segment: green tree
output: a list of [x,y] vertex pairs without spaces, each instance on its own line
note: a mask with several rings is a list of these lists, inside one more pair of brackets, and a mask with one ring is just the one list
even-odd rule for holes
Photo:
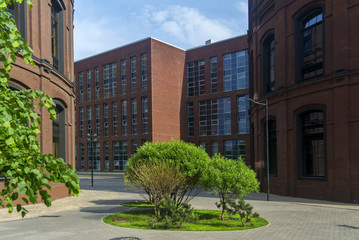
[[[36,108],[41,107],[46,107],[50,115],[51,119],[56,119],[55,105],[52,99],[48,95],[43,92],[30,89],[15,91],[11,91],[8,86],[8,82],[10,78],[10,72],[18,57],[23,58],[26,63],[35,66],[32,57],[32,50],[27,43],[22,37],[16,26],[14,18],[7,10],[11,4],[22,3],[23,0],[1,0],[0,3],[0,173],[4,178],[4,188],[0,189],[0,206],[7,207],[10,213],[14,211],[14,201],[21,199],[25,204],[38,202],[38,195],[47,206],[51,206],[51,197],[49,193],[52,183],[64,183],[68,189],[70,194],[78,195],[79,191],[79,179],[74,168],[70,165],[65,163],[63,159],[57,158],[50,154],[43,154],[40,150],[40,146],[37,136],[40,132],[39,127],[41,120],[39,116],[36,112]],[[27,212],[22,203],[16,204],[16,210],[24,216]],[[29,0],[24,0],[31,8],[33,3]]]
[[259,183],[256,177],[255,172],[248,167],[241,159],[235,160],[226,158],[218,154],[214,155],[204,171],[201,180],[201,186],[207,190],[211,190],[214,194],[218,194],[220,201],[219,203],[216,203],[217,207],[222,209],[221,219],[224,220],[224,214],[226,209],[228,208],[226,198],[233,198],[231,197],[241,198],[245,197],[249,193],[258,191],[259,187]]
[[[152,199],[154,197],[158,197],[157,201],[158,201],[167,194],[176,202],[178,206],[184,201],[188,201],[198,193],[199,189],[199,181],[202,174],[202,170],[210,159],[208,155],[203,149],[192,144],[177,140],[173,140],[172,142],[155,142],[157,143],[148,142],[139,148],[127,163],[127,167],[125,171],[125,181],[136,186],[148,194],[148,199]],[[165,187],[161,188],[154,187],[154,183],[143,177],[144,175],[144,171],[146,176],[151,176],[151,179],[158,182],[158,186],[165,186],[167,184],[159,183],[160,179],[166,179],[172,183],[168,183],[169,188]],[[156,176],[159,168],[162,169],[167,168],[171,168],[171,171],[162,171],[161,175]],[[151,167],[151,169],[143,170],[147,167]],[[156,196],[152,195],[156,191]],[[174,182],[177,185],[173,186]]]

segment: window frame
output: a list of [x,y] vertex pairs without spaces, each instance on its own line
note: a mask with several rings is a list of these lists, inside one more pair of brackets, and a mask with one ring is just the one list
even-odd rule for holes
[[[325,12],[325,6],[322,2],[311,6],[301,11],[299,15],[295,19],[295,48],[296,60],[295,64],[296,72],[296,83],[308,81],[322,77],[325,73],[325,20],[324,16]],[[319,74],[312,77],[304,78],[302,73],[303,67],[303,40],[302,36],[303,30],[303,22],[307,16],[313,15],[320,10],[323,16],[322,21],[322,74]]]
[[[327,136],[326,131],[327,133],[326,124],[326,111],[325,107],[321,106],[314,106],[302,109],[296,113],[296,127],[297,155],[297,170],[298,178],[301,179],[324,180],[325,182],[327,179],[327,139],[326,141]],[[309,176],[304,173],[305,169],[304,168],[304,161],[303,156],[304,158],[303,133],[302,116],[303,116],[312,112],[322,112],[323,114],[323,154],[324,176]]]
[[[276,79],[276,45],[275,34],[273,30],[272,32],[268,33],[263,40],[261,45],[262,47],[262,95],[266,95],[275,91]],[[272,42],[274,42],[274,76],[273,87],[272,85],[271,76],[270,78],[271,70],[271,63],[272,63],[270,59],[272,50],[271,45]]]

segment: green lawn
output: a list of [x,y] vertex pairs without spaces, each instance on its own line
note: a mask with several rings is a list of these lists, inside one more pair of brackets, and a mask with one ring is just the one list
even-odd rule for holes
[[[269,223],[265,219],[259,218],[252,218],[251,222],[247,223],[247,227],[241,227],[239,218],[229,217],[231,216],[226,216],[226,220],[223,221],[219,219],[222,211],[208,210],[195,210],[199,217],[198,221],[191,223],[185,223],[179,230],[178,228],[172,229],[167,229],[165,230],[178,231],[223,231],[240,230],[251,229],[261,227],[266,225]],[[153,217],[154,213],[153,209],[147,209],[145,210],[124,212],[111,215],[105,217],[103,221],[108,224],[120,227],[151,230],[147,221]],[[134,207],[152,207],[150,204],[142,202],[135,202],[131,203],[122,204],[125,206]]]

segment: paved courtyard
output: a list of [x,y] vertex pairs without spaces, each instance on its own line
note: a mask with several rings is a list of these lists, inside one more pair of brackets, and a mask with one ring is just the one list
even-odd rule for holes
[[[29,214],[23,219],[16,214],[9,215],[5,209],[0,209],[0,239],[43,240],[64,240],[80,239],[89,240],[112,240],[127,239],[124,237],[135,237],[142,240],[213,239],[247,239],[280,240],[311,239],[320,240],[341,239],[346,240],[359,239],[359,205],[337,203],[285,197],[271,195],[270,201],[266,202],[266,194],[251,194],[247,200],[254,206],[254,210],[271,223],[267,226],[257,229],[242,231],[212,232],[183,232],[129,229],[110,226],[102,222],[103,218],[110,214],[130,209],[120,206],[121,203],[141,199],[139,195],[124,185],[121,175],[109,174],[96,174],[94,178],[94,187],[91,187],[90,174],[80,174],[82,192],[78,198],[71,197],[54,201],[52,207],[48,208],[41,204],[28,206]],[[216,197],[204,191],[190,202],[194,207],[200,209],[216,209],[214,203],[218,201]]]

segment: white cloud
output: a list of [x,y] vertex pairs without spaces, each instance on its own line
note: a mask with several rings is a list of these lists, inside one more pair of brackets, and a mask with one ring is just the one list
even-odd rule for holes
[[163,10],[157,11],[151,7],[147,7],[143,16],[146,17],[147,22],[151,24],[155,28],[167,33],[180,40],[188,43],[193,46],[203,45],[206,40],[211,39],[216,41],[232,37],[238,34],[230,28],[230,24],[221,20],[208,18],[200,13],[197,9],[180,6],[169,6]]

